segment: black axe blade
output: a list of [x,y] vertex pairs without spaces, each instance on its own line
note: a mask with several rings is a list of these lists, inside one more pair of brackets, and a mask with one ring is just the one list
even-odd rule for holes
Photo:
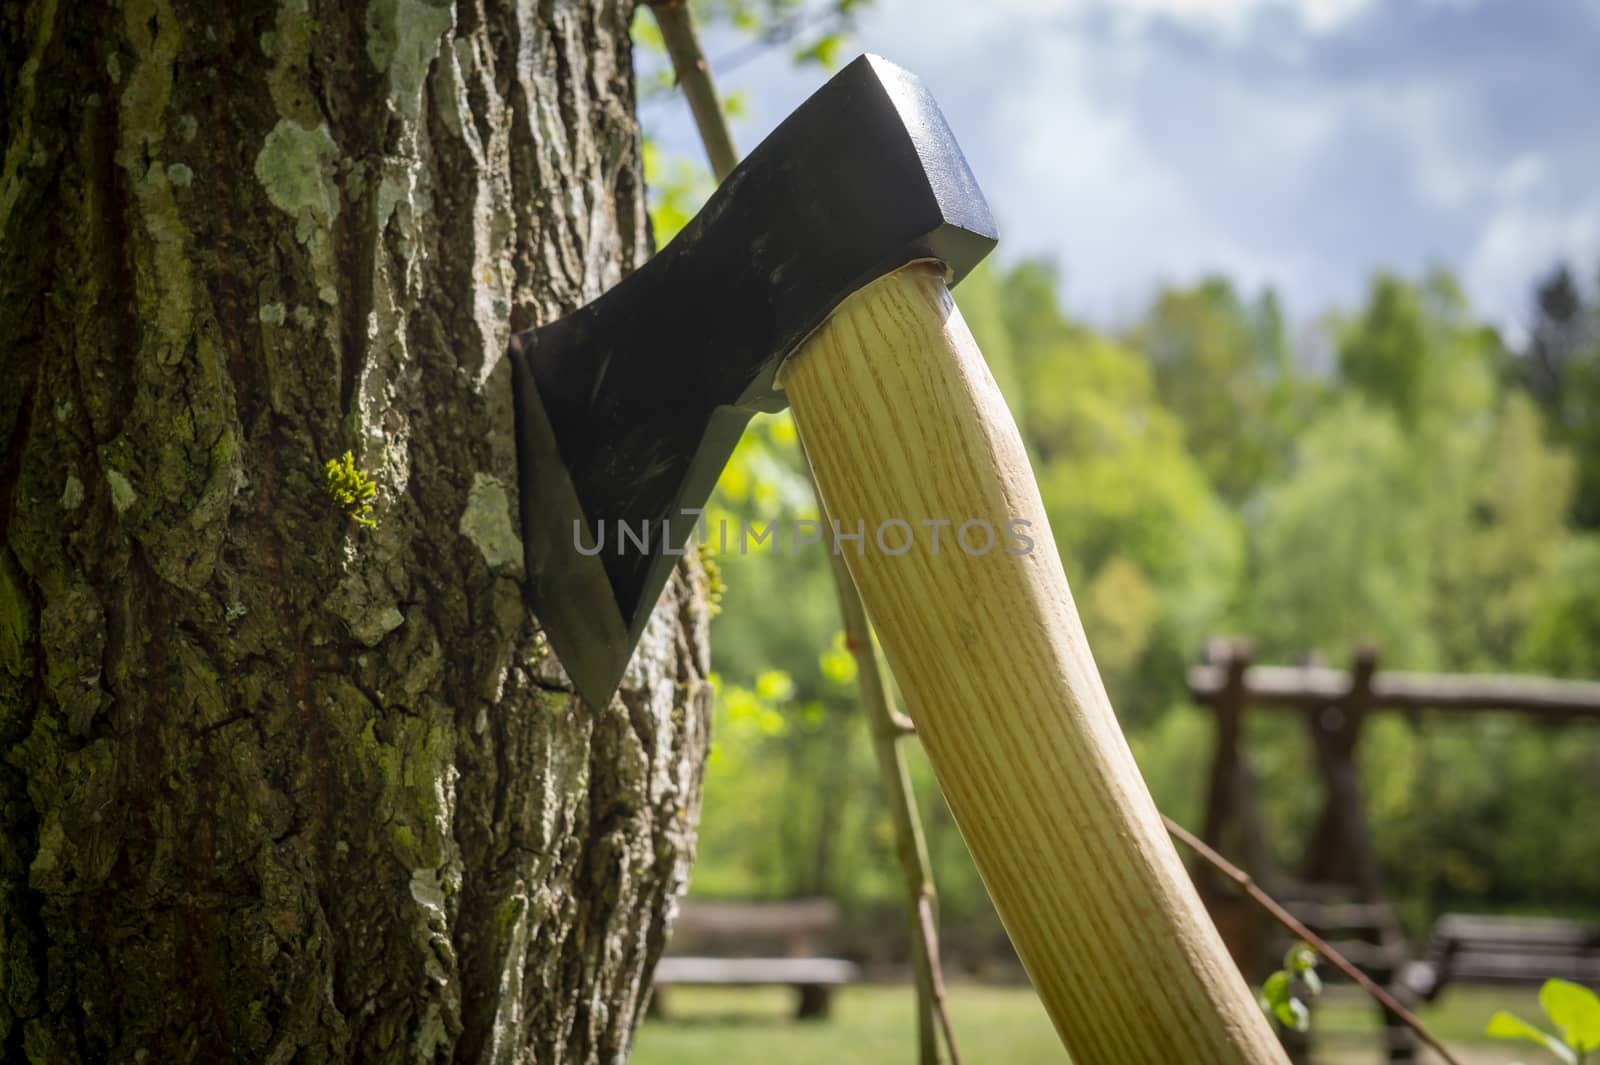
[[787,406],[773,379],[782,361],[854,291],[913,260],[940,260],[954,285],[990,251],[997,239],[989,209],[937,105],[918,78],[879,57],[863,55],[844,68],[795,111],[734,170],[685,229],[649,262],[597,300],[548,325],[514,335],[510,344],[516,417],[520,509],[530,605],[581,697],[596,708],[610,701],[675,561],[697,529],[697,517],[751,415]]

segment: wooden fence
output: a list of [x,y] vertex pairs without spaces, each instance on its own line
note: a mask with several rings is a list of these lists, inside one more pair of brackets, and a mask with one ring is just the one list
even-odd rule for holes
[[[1542,677],[1378,671],[1378,655],[1371,646],[1358,649],[1348,670],[1317,665],[1271,666],[1253,665],[1248,644],[1218,639],[1209,646],[1204,661],[1189,672],[1188,685],[1194,699],[1214,713],[1216,744],[1209,778],[1202,834],[1207,843],[1241,862],[1261,884],[1381,982],[1393,982],[1412,953],[1385,893],[1361,792],[1356,754],[1364,723],[1373,713],[1398,711],[1416,715],[1512,712],[1554,722],[1600,719],[1600,683],[1556,680]],[[1265,827],[1242,737],[1247,710],[1295,713],[1304,719],[1324,797],[1304,854],[1293,873],[1280,868]],[[1275,934],[1244,899],[1202,874],[1201,889],[1232,953],[1248,974],[1271,964]],[[1412,1061],[1410,1034],[1387,1018],[1391,1061]]]

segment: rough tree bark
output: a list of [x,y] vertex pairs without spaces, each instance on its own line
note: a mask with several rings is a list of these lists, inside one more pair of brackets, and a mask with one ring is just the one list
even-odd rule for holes
[[[0,6],[0,751],[0,1058],[8,1062],[614,1062],[624,1056],[693,846],[708,707],[704,578],[691,559],[675,574],[617,701],[596,713],[574,700],[523,606],[504,348],[509,333],[595,296],[648,254],[625,0],[270,2],[32,0]],[[373,530],[351,522],[324,488],[323,462],[349,450],[379,486]]]

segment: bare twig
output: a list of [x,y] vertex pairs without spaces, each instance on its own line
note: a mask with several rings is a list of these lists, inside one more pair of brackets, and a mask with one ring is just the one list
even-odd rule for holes
[[[865,609],[841,556],[829,553],[847,644],[857,662],[859,687],[880,772],[888,798],[899,863],[904,874],[910,906],[921,1065],[939,1065],[937,1021],[952,1065],[961,1065],[946,1005],[936,930],[936,893],[908,770],[897,740],[916,731],[909,718],[895,710],[890,700],[885,671],[876,653]],[[647,0],[660,28],[678,80],[689,100],[709,161],[719,182],[737,165],[738,156],[704,56],[699,45],[686,0]],[[816,497],[822,526],[831,527],[819,493]]]
[[[946,1008],[935,918],[936,892],[908,770],[898,741],[908,733],[909,720],[895,710],[887,687],[886,673],[877,654],[863,604],[840,554],[830,552],[830,561],[844,626],[846,645],[857,661],[858,683],[894,829],[896,852],[905,880],[913,921],[913,961],[917,988],[920,1060],[926,1065],[936,1065],[938,1058],[933,1022],[940,1024],[952,1065],[959,1065],[960,1059]],[[832,528],[819,494],[819,516],[824,525]]]
[[1459,1059],[1427,1029],[1423,1022],[1389,993],[1333,948],[1262,889],[1247,872],[1234,865],[1202,840],[1164,814],[1164,824],[1172,836],[1190,848],[1217,871],[1235,884],[1253,901],[1278,923],[1292,934],[1309,945],[1343,974],[1362,988],[1387,1010],[1413,1031],[1419,1038],[1441,1056],[1448,1065],[1462,1065]]
[[737,166],[738,154],[713,82],[709,65],[700,46],[687,0],[647,0],[659,27],[677,79],[690,105],[701,139],[714,173],[719,183]]
[[940,1024],[951,1065],[960,1065],[961,1061],[946,1005],[944,986],[937,946],[937,931],[933,905],[934,901],[930,880],[929,891],[922,893],[917,900],[917,913],[924,956],[928,960],[929,1001]]

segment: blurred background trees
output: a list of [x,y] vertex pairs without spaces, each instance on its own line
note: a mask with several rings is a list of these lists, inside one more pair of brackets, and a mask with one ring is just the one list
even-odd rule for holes
[[[1513,345],[1475,316],[1449,272],[1373,278],[1364,306],[1329,315],[1303,338],[1289,339],[1271,291],[1241,296],[1224,277],[1161,291],[1127,328],[1098,332],[1063,313],[1049,264],[984,266],[956,292],[1029,441],[1051,520],[1099,664],[1158,802],[1180,820],[1196,821],[1211,742],[1209,717],[1188,703],[1182,678],[1212,634],[1247,636],[1264,662],[1319,656],[1340,665],[1359,641],[1378,645],[1386,668],[1600,674],[1600,534],[1586,523],[1583,472],[1600,464],[1584,415],[1600,399],[1596,331],[1558,357],[1542,354],[1556,325]],[[888,829],[820,549],[765,549],[740,557],[735,546],[718,560],[728,589],[712,640],[719,687],[695,891],[742,897],[827,893],[864,927],[899,928],[878,918],[898,902]],[[1395,899],[1419,925],[1441,908],[1579,911],[1600,899],[1600,866],[1590,834],[1573,829],[1600,815],[1600,737],[1581,726],[1561,730],[1505,719],[1413,722],[1387,715],[1374,720],[1360,756],[1378,845]],[[814,518],[787,415],[763,419],[744,442],[717,494],[714,524]],[[1302,845],[1317,803],[1304,736],[1295,723],[1262,718],[1249,731],[1267,815],[1286,857]],[[1001,939],[926,767],[918,765],[950,945],[979,954]],[[1597,302],[1578,293],[1582,321],[1595,321]],[[1579,334],[1570,311],[1558,322],[1562,339]],[[1546,365],[1560,365],[1560,387],[1550,388]]]
[[[1357,643],[1374,643],[1384,668],[1600,676],[1600,298],[1599,273],[1561,263],[1529,281],[1527,327],[1510,336],[1475,310],[1450,270],[1373,274],[1362,302],[1291,325],[1272,287],[1247,292],[1223,275],[1161,288],[1117,328],[1094,328],[1063,310],[1061,277],[1051,261],[999,261],[983,265],[955,293],[1028,442],[1054,531],[1101,671],[1158,803],[1181,822],[1197,824],[1212,741],[1209,716],[1189,703],[1183,675],[1212,635],[1247,637],[1261,662],[1346,661]],[[821,548],[738,548],[738,524],[816,518],[788,415],[758,418],[718,487],[709,528],[726,591],[712,638],[718,696],[693,892],[739,898],[827,894],[840,902],[864,949],[898,953],[900,895],[890,833]],[[1416,934],[1442,909],[1600,913],[1600,859],[1587,825],[1600,816],[1600,734],[1582,725],[1559,730],[1508,718],[1418,721],[1384,714],[1370,722],[1359,757],[1385,879]],[[925,764],[915,763],[950,953],[970,960],[1004,953],[1004,939]],[[1257,715],[1246,730],[1267,819],[1284,857],[1300,851],[1318,805],[1311,753],[1299,723]],[[721,10],[758,42],[788,47],[795,61],[826,61],[856,4],[839,4],[823,27],[792,26],[783,6],[743,2]],[[711,189],[699,164],[647,152],[658,242],[669,240]],[[720,520],[734,539],[717,551]]]

